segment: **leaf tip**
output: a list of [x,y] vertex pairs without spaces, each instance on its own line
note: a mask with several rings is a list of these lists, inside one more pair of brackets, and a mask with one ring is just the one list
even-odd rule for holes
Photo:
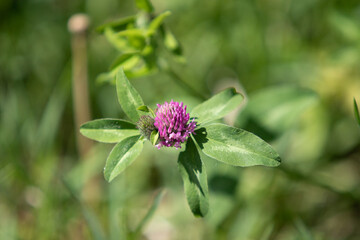
[[109,177],[105,171],[104,172],[104,178],[109,184],[111,181],[109,178]]
[[208,212],[208,208],[204,209],[202,209],[195,212],[193,210],[193,215],[198,218],[202,218],[206,217],[206,216]]
[[168,16],[172,14],[172,12],[168,10],[163,13],[165,14],[163,15]]
[[353,102],[355,110],[356,112],[358,109],[357,103],[355,97],[353,98]]
[[86,137],[85,131],[86,131],[88,124],[88,122],[84,123],[80,126],[79,131],[82,135]]
[[276,162],[275,167],[280,165],[282,161],[279,155],[275,160],[276,160]]
[[103,170],[104,178],[109,184],[112,180],[111,177],[111,173],[109,173],[109,172],[106,164]]
[[108,173],[106,168],[104,168],[104,176],[105,180],[109,183],[113,182],[111,181],[116,177],[114,176],[110,173],[111,174]]

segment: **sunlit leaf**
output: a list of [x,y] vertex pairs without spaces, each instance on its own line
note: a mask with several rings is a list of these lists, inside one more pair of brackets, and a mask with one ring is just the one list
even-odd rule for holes
[[137,108],[144,105],[144,103],[141,97],[134,87],[131,84],[127,78],[123,70],[124,69],[120,69],[117,74],[116,81],[116,85],[118,100],[123,110],[126,114],[133,122],[137,122],[142,114],[142,113],[137,110]]
[[153,145],[156,145],[158,141],[159,137],[159,132],[156,130],[152,131],[152,132],[150,136],[150,140]]
[[80,132],[85,136],[89,138],[100,142],[111,143],[119,142],[125,138],[132,136],[139,135],[139,131],[133,123],[127,121],[116,119],[99,119],[97,120],[91,121],[84,124],[80,127]]
[[129,48],[127,49],[123,49],[129,52],[134,50],[130,50],[133,49],[136,51],[141,51],[146,45],[146,40],[144,35],[144,31],[141,29],[133,28],[129,28],[131,29],[128,29],[115,33],[115,36],[119,38],[124,38]]
[[206,129],[202,128],[196,131],[194,136],[197,142],[204,153],[210,157],[231,165],[244,167],[258,165],[262,165],[272,167],[278,166],[281,160],[277,152],[268,144],[260,138],[253,134],[244,130],[217,123],[206,125]]
[[137,78],[150,75],[155,73],[159,70],[155,67],[146,65],[147,64],[145,64],[138,68],[133,68],[135,69],[125,71],[127,76],[130,78]]
[[102,73],[97,76],[95,80],[97,84],[111,83],[111,82],[115,83],[115,76],[111,73],[113,72],[104,72],[106,73]]
[[96,28],[96,31],[100,33],[103,33],[105,30],[105,28],[109,27],[115,30],[122,30],[126,28],[126,25],[130,24],[135,22],[136,18],[135,16],[130,16],[125,18],[124,18],[110,22],[104,24]]
[[96,82],[101,84],[106,82],[115,84],[116,83],[115,79],[118,72],[121,67],[129,78],[134,78],[144,76],[149,74],[156,69],[150,69],[146,64],[141,56],[135,53],[130,53],[128,54],[123,54],[116,59],[113,63],[109,72],[103,73],[97,76],[96,81]]
[[176,60],[177,60],[180,62],[186,62],[186,60],[183,56],[181,44],[180,43],[171,31],[165,28],[163,28],[163,33],[164,39],[163,39],[165,47],[169,50],[176,56],[177,56]]
[[167,12],[162,13],[152,20],[148,28],[147,32],[147,36],[150,36],[156,33],[156,32],[161,25],[165,19],[167,17],[171,15],[171,12],[169,11],[165,11]]
[[130,69],[138,63],[141,58],[137,55],[140,53],[136,52],[131,52],[133,53],[126,53],[122,54],[117,58],[115,60],[111,65],[110,70],[112,70],[121,66],[122,67],[126,70],[126,69]]
[[109,27],[105,27],[104,32],[106,39],[118,50],[123,52],[124,51],[136,51],[137,49],[132,48],[128,43],[127,39],[124,37],[119,37],[113,29]]
[[207,213],[209,208],[208,193],[207,174],[206,176],[205,166],[202,161],[199,153],[192,139],[190,137],[187,142],[185,151],[184,151],[179,154],[178,163],[179,168],[184,184],[185,193],[187,198],[188,203],[192,212],[196,216],[204,217]]
[[137,110],[145,112],[149,112],[150,111],[148,107],[149,106],[144,105],[139,107],[138,106]]
[[140,154],[142,150],[143,146],[143,141],[139,139],[139,136],[134,136],[125,139],[120,142],[114,146],[107,159],[106,164],[104,170],[104,174],[106,181],[110,182],[118,175],[128,167]]
[[234,88],[228,88],[217,94],[212,97],[206,101],[200,104],[193,109],[190,114],[191,117],[195,117],[197,123],[203,123],[219,119],[225,116],[233,110],[239,106],[243,99],[243,97],[239,92],[238,94]]
[[121,37],[137,37],[144,38],[143,33],[144,32],[140,29],[132,28],[134,29],[127,29],[116,33],[116,36]]
[[135,0],[137,8],[145,11],[150,13],[154,11],[154,9],[150,1],[148,0]]

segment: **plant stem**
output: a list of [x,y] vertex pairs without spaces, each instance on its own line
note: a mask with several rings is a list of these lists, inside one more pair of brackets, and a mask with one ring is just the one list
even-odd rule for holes
[[194,96],[201,99],[202,100],[207,100],[207,98],[203,93],[199,92],[186,82],[170,67],[165,67],[167,68],[161,70],[164,70],[174,81],[174,82],[184,89],[189,93]]
[[73,99],[74,109],[75,129],[77,140],[77,146],[79,155],[83,160],[86,154],[92,146],[92,141],[80,135],[79,129],[80,125],[90,120],[90,111],[88,91],[87,66],[87,39],[86,32],[88,28],[89,24],[89,20],[87,16],[83,14],[75,14],[69,19],[68,23],[68,27],[69,31],[72,35],[71,41],[72,51],[72,71],[73,75],[72,79],[73,85]]

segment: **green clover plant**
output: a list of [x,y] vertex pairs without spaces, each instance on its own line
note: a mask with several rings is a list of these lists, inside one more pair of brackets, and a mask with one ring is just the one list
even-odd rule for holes
[[140,95],[128,80],[123,70],[121,68],[116,75],[116,88],[119,102],[122,108],[131,121],[116,119],[100,119],[88,122],[81,126],[80,131],[84,136],[97,141],[107,143],[117,143],[108,156],[104,170],[105,179],[110,182],[130,165],[141,153],[144,141],[149,140],[156,148],[167,147],[181,148],[182,142],[185,147],[184,151],[180,152],[178,159],[178,165],[184,184],[185,193],[191,210],[195,216],[205,216],[209,210],[207,175],[203,161],[205,155],[229,165],[245,167],[259,165],[274,167],[280,165],[280,158],[277,152],[267,143],[252,133],[220,123],[211,123],[215,120],[221,119],[237,107],[243,101],[243,96],[231,88],[226,89],[195,107],[190,113],[186,113],[186,108],[183,104],[172,101],[168,103],[158,104],[155,111],[145,105]]
[[161,57],[160,46],[163,46],[174,58],[177,62],[184,63],[185,59],[182,54],[182,49],[180,44],[174,35],[164,24],[164,20],[172,13],[168,11],[155,15],[153,6],[149,0],[135,0],[136,5],[139,10],[137,14],[111,22],[106,23],[98,27],[97,31],[105,36],[108,41],[120,54],[113,62],[108,72],[100,74],[96,81],[101,82],[113,82],[119,69],[123,68],[127,76],[130,78],[145,76],[153,73],[159,70],[167,70],[168,66],[167,61]]
[[186,59],[183,54],[182,46],[176,37],[169,28],[165,25],[164,21],[172,14],[169,10],[158,14],[154,14],[154,8],[149,0],[135,0],[136,5],[139,10],[137,14],[101,25],[96,29],[99,33],[103,34],[110,44],[119,52],[119,56],[114,60],[108,71],[99,75],[96,81],[100,83],[115,83],[114,78],[121,67],[123,69],[127,77],[131,79],[150,75],[156,72],[161,72],[170,76],[177,85],[196,97],[207,98],[204,93],[195,89],[177,73],[173,67],[173,60],[178,63],[182,64],[186,64]]

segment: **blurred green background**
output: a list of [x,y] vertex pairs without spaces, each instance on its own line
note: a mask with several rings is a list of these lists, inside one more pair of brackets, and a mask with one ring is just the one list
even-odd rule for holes
[[[134,2],[130,0],[77,1],[63,0],[0,0],[0,239],[126,239],[145,215],[160,188],[166,188],[165,193],[156,212],[137,238],[142,239],[327,239],[360,239],[360,128],[356,123],[353,111],[353,98],[360,99],[360,2],[356,0],[267,0],[230,0],[216,1],[194,0],[152,1],[157,14],[169,9],[173,14],[164,21],[182,44],[187,63],[175,65],[174,69],[186,83],[207,97],[228,86],[233,86],[247,96],[246,103],[224,121],[255,133],[273,145],[283,159],[279,168],[254,167],[248,168],[230,167],[206,158],[210,192],[210,214],[204,219],[194,218],[187,204],[176,162],[178,150],[154,149],[148,142],[139,159],[111,184],[105,182],[101,172],[111,145],[96,143],[88,154],[81,158],[77,152],[73,102],[71,90],[71,35],[67,29],[67,21],[75,13],[82,12],[89,16],[91,23],[87,38],[90,101],[92,118],[125,118],[124,114],[118,105],[114,86],[108,83],[100,84],[95,79],[106,71],[119,53],[95,28],[105,22],[134,14],[138,11]],[[133,84],[150,106],[172,99],[185,102],[190,109],[202,101],[201,97],[189,93],[166,74],[160,71],[150,75],[131,79]]]

